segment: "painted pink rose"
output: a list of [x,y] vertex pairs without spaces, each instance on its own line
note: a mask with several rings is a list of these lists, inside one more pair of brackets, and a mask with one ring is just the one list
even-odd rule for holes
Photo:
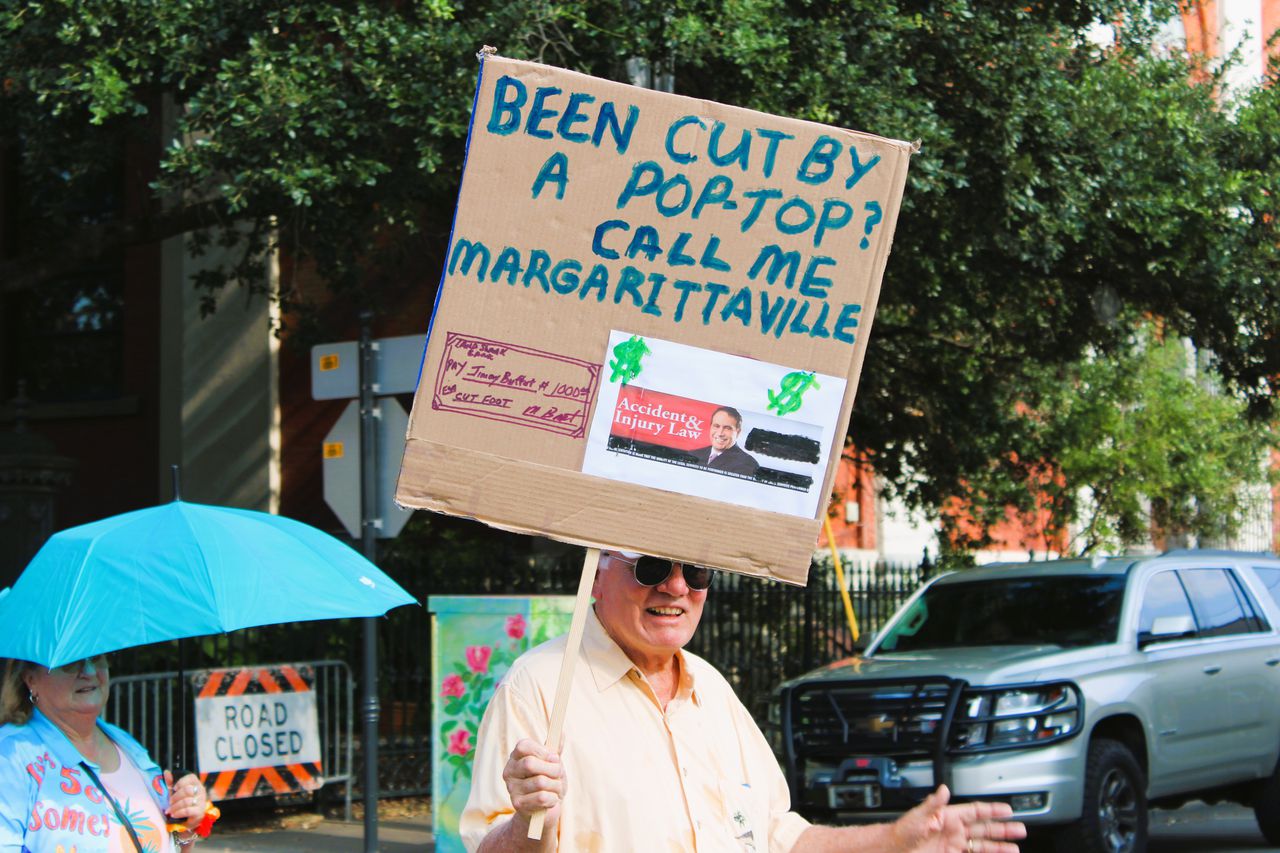
[[470,731],[464,728],[460,728],[453,731],[450,736],[447,751],[452,754],[460,756],[465,756],[471,751],[472,747],[470,740],[471,735]]
[[506,620],[506,634],[513,639],[520,639],[525,635],[526,629],[526,621],[523,615],[517,614],[516,615],[508,616]]
[[465,649],[466,662],[471,671],[478,674],[483,674],[487,672],[492,651],[492,648],[488,646],[470,646]]
[[464,695],[466,688],[461,676],[452,673],[444,678],[442,684],[441,695],[445,697],[460,697]]

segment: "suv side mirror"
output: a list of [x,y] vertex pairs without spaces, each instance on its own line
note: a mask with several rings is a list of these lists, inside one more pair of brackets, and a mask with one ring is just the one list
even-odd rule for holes
[[1156,642],[1178,639],[1192,636],[1196,631],[1195,621],[1191,615],[1183,615],[1158,617],[1154,620],[1150,631],[1139,632],[1138,643],[1140,648]]

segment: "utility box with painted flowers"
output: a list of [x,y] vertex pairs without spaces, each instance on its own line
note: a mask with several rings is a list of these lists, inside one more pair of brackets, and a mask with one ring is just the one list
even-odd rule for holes
[[526,650],[569,631],[575,597],[567,596],[433,596],[428,599],[432,630],[432,793],[433,829],[437,853],[460,853],[464,850],[459,834],[459,819],[470,790],[472,765],[480,720],[496,686],[513,661]]

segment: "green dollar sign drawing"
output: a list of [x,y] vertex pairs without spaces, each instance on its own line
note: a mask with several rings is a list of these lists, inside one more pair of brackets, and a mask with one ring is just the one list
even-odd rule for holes
[[801,407],[803,393],[810,388],[820,388],[812,373],[791,372],[782,378],[780,392],[768,391],[769,409],[776,409],[779,415],[784,415],[797,410]]
[[636,378],[641,371],[640,362],[643,356],[651,352],[643,340],[638,336],[633,335],[629,340],[617,345],[613,351],[616,358],[609,363],[613,372],[609,381],[616,382],[620,377],[623,384],[627,384]]

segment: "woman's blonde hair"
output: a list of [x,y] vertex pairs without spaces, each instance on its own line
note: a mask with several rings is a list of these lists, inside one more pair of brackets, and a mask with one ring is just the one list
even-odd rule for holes
[[0,683],[0,724],[24,724],[28,722],[32,714],[34,707],[28,688],[22,676],[36,665],[23,660],[13,659],[0,659],[4,661],[3,679]]

